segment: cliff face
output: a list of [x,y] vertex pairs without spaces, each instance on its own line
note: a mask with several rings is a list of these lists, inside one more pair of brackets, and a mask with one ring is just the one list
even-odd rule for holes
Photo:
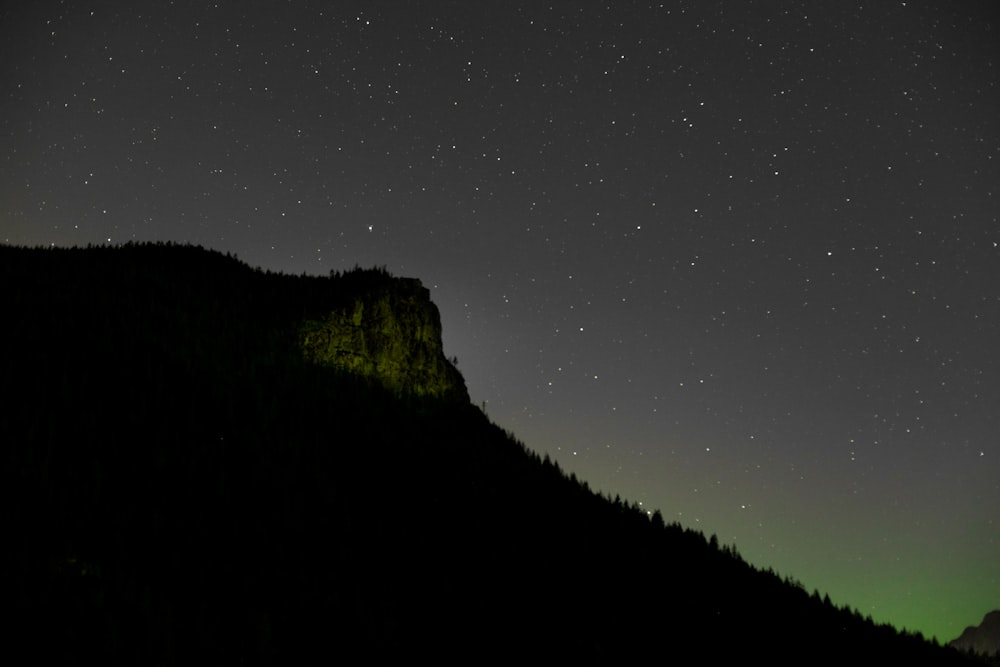
[[989,656],[1000,655],[1000,610],[988,612],[979,626],[968,626],[963,632],[961,636],[951,641],[949,645],[961,651],[970,651]]
[[379,381],[388,388],[401,393],[469,401],[468,393],[461,374],[443,353],[440,314],[430,298],[429,292],[418,279],[393,278],[356,295],[353,302],[332,311],[323,318],[306,322],[302,328],[302,347],[307,358],[314,362],[335,367]]

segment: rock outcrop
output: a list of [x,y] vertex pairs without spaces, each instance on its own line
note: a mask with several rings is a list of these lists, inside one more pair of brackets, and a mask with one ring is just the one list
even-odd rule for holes
[[355,295],[353,302],[332,311],[322,319],[306,321],[302,329],[302,346],[306,357],[314,362],[334,367],[377,380],[390,389],[401,393],[467,401],[469,397],[463,378],[453,363],[445,357],[442,346],[440,313],[430,298],[430,293],[418,279],[387,278]]
[[995,610],[986,614],[979,626],[968,626],[959,637],[949,642],[950,646],[962,651],[968,651],[989,656],[1000,655],[1000,610]]

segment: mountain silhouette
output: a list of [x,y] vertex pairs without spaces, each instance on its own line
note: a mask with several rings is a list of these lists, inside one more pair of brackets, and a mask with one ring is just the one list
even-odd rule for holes
[[618,498],[606,497],[523,445],[470,404],[462,376],[442,352],[438,311],[419,282],[374,269],[317,277],[264,273],[223,254],[189,246],[160,244],[80,249],[0,248],[3,294],[0,442],[5,443],[1,482],[5,493],[7,651],[41,664],[152,663],[288,664],[428,657],[440,662],[543,659],[627,664],[644,660],[690,663],[766,660],[771,664],[968,664],[974,659],[832,605],[793,580],[748,565],[734,549]]
[[979,626],[968,626],[959,637],[949,642],[948,645],[963,651],[969,651],[983,655],[1000,657],[1000,610],[995,610],[986,614]]

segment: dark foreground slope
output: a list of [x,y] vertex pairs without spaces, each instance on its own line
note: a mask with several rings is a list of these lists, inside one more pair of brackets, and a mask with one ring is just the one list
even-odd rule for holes
[[[869,623],[746,563],[711,540],[597,495],[525,449],[469,404],[460,376],[433,345],[389,338],[426,338],[437,311],[419,306],[415,284],[373,270],[324,279],[263,274],[221,255],[187,247],[144,246],[117,249],[29,250],[0,247],[0,276],[4,297],[0,378],[4,548],[10,564],[3,572],[4,604],[15,620],[4,649],[42,663],[310,663],[406,654],[469,662],[502,655],[627,663],[641,655],[668,662],[768,659],[777,664],[964,663],[959,654]],[[420,392],[406,394],[404,359],[412,359]],[[387,315],[384,303],[403,304],[404,316]]]

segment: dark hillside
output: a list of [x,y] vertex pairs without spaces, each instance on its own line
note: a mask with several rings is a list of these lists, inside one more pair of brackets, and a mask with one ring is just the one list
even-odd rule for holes
[[461,377],[440,351],[440,320],[420,283],[369,270],[322,278],[266,274],[225,256],[195,248],[163,245],[79,250],[0,249],[0,275],[4,296],[0,382],[4,540],[9,561],[4,582],[12,655],[30,655],[36,663],[309,663],[408,655],[469,662],[505,655],[626,663],[641,656],[671,662],[767,659],[773,664],[856,664],[862,662],[966,664],[958,653],[872,624],[740,559],[734,551],[617,499],[604,498],[533,454],[471,406]]

